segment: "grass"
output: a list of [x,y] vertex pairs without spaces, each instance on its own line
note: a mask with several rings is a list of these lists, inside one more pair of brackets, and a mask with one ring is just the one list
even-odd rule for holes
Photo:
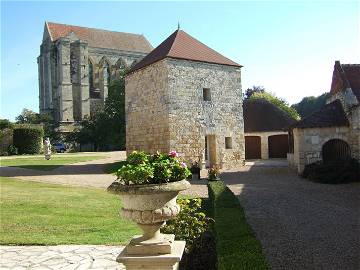
[[0,159],[0,165],[2,166],[19,167],[38,170],[52,170],[61,166],[65,165],[79,162],[90,161],[100,159],[105,157],[103,156],[71,156],[53,155],[50,160],[45,160],[44,157],[23,157],[7,159]]
[[23,181],[12,178],[0,177],[1,201],[0,244],[13,245],[46,245],[69,244],[124,244],[135,234],[140,232],[135,224],[119,217],[120,201],[118,197],[100,189],[90,188],[83,188]]
[[209,198],[211,202],[210,210],[215,221],[214,227],[215,233],[218,264],[218,270],[227,270],[256,269],[261,270],[270,269],[262,250],[261,244],[255,235],[252,229],[246,220],[244,211],[235,195],[231,191],[222,181],[216,181],[214,182],[209,182],[208,188],[209,190]]

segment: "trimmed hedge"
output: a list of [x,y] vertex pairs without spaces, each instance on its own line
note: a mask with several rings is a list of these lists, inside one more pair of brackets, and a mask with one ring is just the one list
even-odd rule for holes
[[42,144],[42,139],[44,135],[43,129],[31,127],[20,127],[15,129],[14,128],[13,137],[13,142],[14,146],[18,149],[18,153],[21,154],[36,154],[40,153]]
[[211,210],[215,221],[214,229],[215,231],[216,245],[218,265],[218,270],[225,270],[258,269],[270,269],[262,250],[261,244],[255,235],[252,229],[246,220],[244,211],[241,206],[237,198],[225,184],[222,181],[208,182],[209,198],[212,204]]

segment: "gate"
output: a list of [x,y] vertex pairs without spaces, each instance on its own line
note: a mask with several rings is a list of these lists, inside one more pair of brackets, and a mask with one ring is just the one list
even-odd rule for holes
[[344,141],[340,139],[333,139],[328,141],[323,145],[322,150],[322,154],[323,162],[326,163],[334,161],[343,160],[349,159],[351,157],[351,153],[349,145]]
[[269,158],[286,158],[289,148],[288,135],[286,134],[282,135],[277,135],[269,136],[268,139],[269,154]]
[[261,159],[261,137],[257,136],[245,136],[245,159]]

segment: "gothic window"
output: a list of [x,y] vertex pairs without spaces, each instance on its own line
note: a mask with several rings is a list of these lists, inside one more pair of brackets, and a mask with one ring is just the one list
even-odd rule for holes
[[76,82],[77,66],[77,60],[75,56],[73,51],[71,51],[70,54],[70,75],[71,83],[72,83]]
[[88,73],[89,81],[89,87],[90,91],[94,90],[94,76],[93,63],[92,65],[91,61],[89,61],[89,70],[88,68],[89,75]]
[[119,79],[123,74],[123,73],[126,68],[126,67],[122,59],[120,58],[115,65],[114,79]]

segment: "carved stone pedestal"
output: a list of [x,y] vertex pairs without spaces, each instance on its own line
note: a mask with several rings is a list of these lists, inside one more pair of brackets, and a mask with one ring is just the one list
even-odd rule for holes
[[126,270],[179,270],[179,263],[181,259],[185,246],[185,241],[174,241],[172,247],[172,252],[168,254],[154,255],[132,255],[127,253],[127,248],[125,248],[121,254],[117,257],[116,261],[125,265]]

